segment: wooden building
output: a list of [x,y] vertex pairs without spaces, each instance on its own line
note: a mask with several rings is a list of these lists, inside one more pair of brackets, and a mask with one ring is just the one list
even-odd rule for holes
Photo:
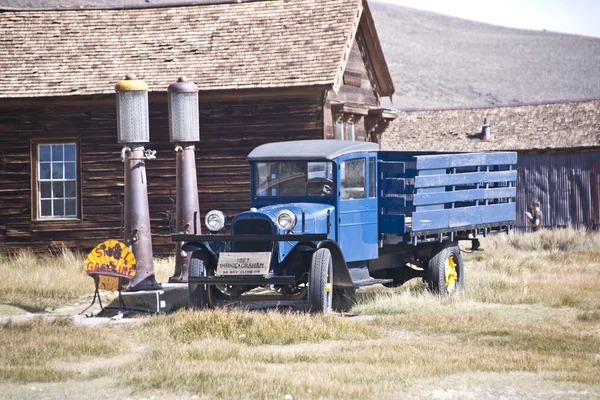
[[0,249],[30,248],[41,249],[53,245],[87,249],[108,238],[121,237],[123,170],[117,136],[114,85],[128,73],[134,73],[150,87],[150,144],[146,147],[157,151],[157,160],[147,162],[150,209],[155,253],[172,253],[166,211],[175,211],[172,196],[175,192],[175,157],[168,137],[167,86],[183,74],[200,87],[200,142],[196,145],[201,214],[218,207],[231,216],[249,205],[248,152],[260,144],[273,141],[338,137],[351,140],[373,140],[396,115],[379,107],[381,98],[393,95],[394,89],[366,0],[282,0],[260,1],[214,0],[191,6],[19,11],[0,11],[0,224]]
[[[517,209],[517,228],[526,230],[528,225],[524,214],[533,198],[540,201],[546,227],[571,227],[597,230],[600,226],[600,100],[561,102],[500,107],[427,110],[405,110],[400,112],[398,117],[380,137],[382,149],[431,150],[456,152],[510,150],[518,152]],[[490,135],[486,141],[481,134],[485,117],[489,125]]]

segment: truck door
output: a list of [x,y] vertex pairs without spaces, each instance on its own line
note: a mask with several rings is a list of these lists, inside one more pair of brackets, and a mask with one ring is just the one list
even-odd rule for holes
[[338,230],[338,241],[347,262],[375,259],[378,255],[378,221],[376,177],[376,153],[357,153],[341,157],[338,161]]

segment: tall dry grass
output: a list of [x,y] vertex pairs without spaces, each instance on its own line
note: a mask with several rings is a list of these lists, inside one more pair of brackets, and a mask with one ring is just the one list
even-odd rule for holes
[[59,306],[93,291],[93,280],[86,275],[83,268],[84,256],[66,249],[58,249],[41,254],[36,254],[28,250],[21,250],[13,254],[4,254],[0,256],[0,303],[9,304],[29,310],[42,311],[47,308]]
[[[366,290],[359,294],[359,302],[351,311],[362,314],[390,314],[405,313],[424,308],[436,309],[441,306],[457,303],[518,304],[526,304],[553,307],[575,307],[587,311],[600,310],[600,233],[595,233],[565,229],[563,230],[545,230],[534,234],[520,233],[494,235],[481,240],[482,251],[471,252],[466,249],[463,254],[466,280],[465,290],[457,296],[442,298],[430,295],[423,283],[414,280],[402,287],[395,290],[384,290],[377,288]],[[466,243],[466,248],[471,247]]]
[[[39,312],[77,301],[92,301],[88,298],[94,291],[93,279],[85,273],[84,264],[87,254],[72,251],[65,248],[55,248],[44,253],[38,254],[26,249],[15,252],[11,254],[6,253],[0,254],[0,304],[10,305],[28,311]],[[154,267],[156,277],[159,282],[165,282],[174,273],[175,257],[156,258]]]
[[72,371],[56,368],[52,363],[58,360],[68,361],[88,357],[99,357],[117,355],[120,350],[120,346],[115,346],[119,338],[115,333],[84,328],[74,325],[72,320],[64,318],[54,319],[46,319],[39,317],[32,320],[20,323],[9,321],[0,324],[0,382],[42,382],[63,381],[74,378],[78,375]]
[[[126,396],[272,399],[290,395],[294,398],[377,399],[403,398],[409,392],[413,398],[436,398],[454,393],[477,399],[481,393],[496,397],[553,397],[600,398],[600,235],[573,231],[546,231],[536,234],[499,235],[482,240],[483,251],[465,252],[466,286],[457,296],[441,297],[429,293],[422,282],[415,281],[396,289],[377,287],[358,290],[359,301],[351,310],[352,317],[341,315],[317,316],[309,314],[273,311],[263,312],[223,309],[212,311],[182,310],[174,314],[151,317],[140,325],[99,326],[92,328],[70,325],[48,326],[23,323],[0,326],[0,344],[4,351],[0,362],[23,360],[16,368],[0,370],[0,382],[22,382],[23,388],[15,397],[27,392],[27,383],[42,381],[41,374],[64,383],[60,393],[68,393],[69,381],[87,385],[102,380]],[[76,340],[70,350],[71,335],[91,338],[95,348]],[[115,356],[103,346],[116,344],[120,368],[114,368]],[[476,387],[470,392],[454,385],[461,379]],[[166,260],[164,270],[167,276],[172,273],[173,260]]]

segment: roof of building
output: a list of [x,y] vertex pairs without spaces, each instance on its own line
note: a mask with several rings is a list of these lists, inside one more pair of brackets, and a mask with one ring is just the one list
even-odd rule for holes
[[[401,110],[397,119],[392,121],[380,138],[382,149],[393,150],[479,151],[498,150],[537,150],[571,148],[589,148],[600,147],[600,99],[590,100],[498,107],[431,110]],[[480,138],[485,117],[490,127],[490,138],[486,142]]]
[[267,161],[272,160],[332,160],[343,155],[358,152],[379,151],[379,144],[359,141],[331,140],[301,140],[299,141],[293,141],[270,143],[259,146],[252,151],[248,156],[248,160],[252,161],[261,160]]
[[[184,75],[197,84],[201,91],[331,85],[337,90],[341,84],[343,73],[354,38],[363,14],[371,19],[366,0],[273,0],[269,1],[220,2],[211,4],[181,5],[155,8],[54,10],[50,11],[0,11],[0,97],[31,97],[113,93],[115,83],[129,73],[134,73],[148,84],[151,91],[163,91],[180,76]],[[393,93],[393,86],[379,88],[383,97]],[[386,67],[380,82],[392,81]]]

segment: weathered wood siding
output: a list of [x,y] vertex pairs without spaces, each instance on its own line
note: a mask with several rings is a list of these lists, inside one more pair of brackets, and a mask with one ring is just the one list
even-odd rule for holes
[[[353,45],[344,74],[344,83],[337,94],[331,90],[328,94],[325,111],[325,137],[328,139],[334,139],[335,122],[336,116],[332,113],[331,106],[331,101],[342,102],[363,106],[368,106],[377,107],[380,101],[376,95],[367,71],[367,68],[358,41],[354,41]],[[356,114],[354,119],[356,130],[356,140],[365,140],[365,117]]]
[[582,151],[578,152],[571,149],[565,149],[561,152],[543,152],[519,153],[517,168],[518,173],[517,190],[517,228],[521,230],[529,230],[529,224],[524,214],[525,211],[530,211],[530,202],[536,198],[540,203],[540,207],[543,214],[542,226],[548,228],[571,227],[577,229],[600,229],[600,151]]
[[[106,238],[120,238],[121,208],[117,197],[123,192],[123,165],[120,159],[121,145],[117,143],[115,100],[114,95],[104,95],[14,100],[0,100],[0,249],[30,248],[41,250],[53,245],[88,250]],[[224,210],[230,217],[249,206],[249,173],[246,155],[254,146],[273,141],[323,138],[322,91],[302,92],[289,91],[283,92],[263,93],[260,98],[251,98],[248,91],[219,100],[212,96],[207,101],[200,93],[201,140],[197,145],[197,167],[201,214],[215,208]],[[36,201],[32,188],[32,148],[37,142],[56,143],[66,141],[79,142],[81,210],[81,220],[37,221],[32,214],[32,203]],[[168,132],[167,98],[165,93],[150,93],[150,142],[146,147],[157,151],[157,160],[146,162],[151,222],[154,240],[154,251],[158,254],[171,253],[173,248],[168,235],[168,220],[164,212],[175,209],[169,197],[169,186],[175,197],[175,158]]]

